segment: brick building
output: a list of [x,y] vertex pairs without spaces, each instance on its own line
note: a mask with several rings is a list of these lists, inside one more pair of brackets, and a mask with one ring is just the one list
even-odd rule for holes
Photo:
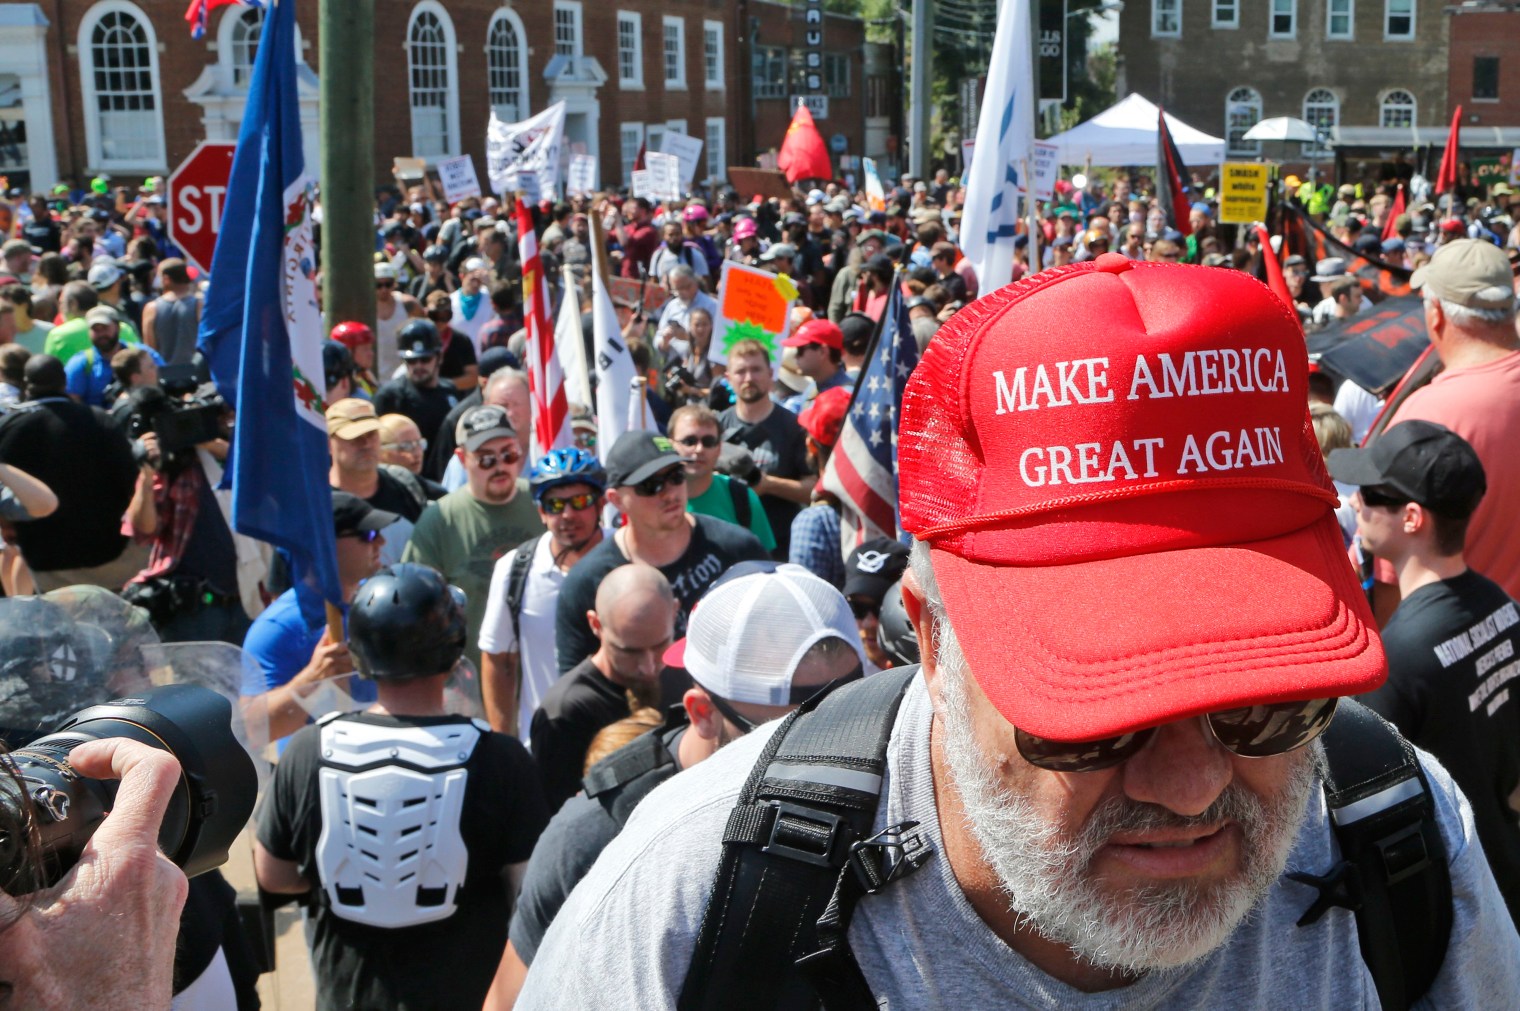
[[1448,100],[1453,110],[1458,104],[1463,107],[1465,124],[1474,127],[1502,127],[1520,125],[1520,1],[1465,4],[1452,8],[1448,86]]
[[[490,112],[512,122],[564,100],[570,149],[598,156],[602,185],[624,184],[640,146],[657,151],[664,131],[682,131],[706,143],[697,179],[725,176],[728,164],[749,164],[755,155],[780,145],[803,43],[799,9],[767,0],[520,0],[405,0],[376,5],[375,133],[377,174],[384,178],[395,156],[472,155],[484,179],[484,140]],[[168,172],[203,139],[236,139],[262,18],[258,10],[234,5],[212,12],[204,41],[191,40],[183,17],[187,0],[54,0],[50,3],[0,3],[0,173],[32,189],[103,174],[124,179]],[[864,28],[860,20],[829,15],[824,21],[828,115],[818,123],[826,138],[842,135],[844,153],[860,155],[865,138]],[[301,0],[297,11],[301,113],[309,163],[318,164],[317,3]],[[755,29],[764,49],[751,53],[745,28]]]
[[1418,143],[1444,142],[1448,115],[1447,39],[1450,20],[1440,4],[1423,0],[1138,0],[1127,4],[1121,13],[1119,46],[1125,84],[1197,128],[1226,139],[1227,157],[1249,159],[1262,155],[1295,161],[1298,151],[1244,140],[1241,136],[1259,119],[1291,115],[1321,127],[1335,144],[1319,153],[1320,160],[1337,157],[1345,170],[1356,172],[1356,162],[1381,160]]

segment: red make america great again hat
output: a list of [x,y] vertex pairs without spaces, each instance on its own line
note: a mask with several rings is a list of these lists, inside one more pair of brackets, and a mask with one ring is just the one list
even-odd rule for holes
[[907,386],[898,440],[903,526],[927,543],[947,610],[978,685],[1004,717],[1029,733],[1057,740],[1090,740],[1222,709],[1364,692],[1382,684],[1386,670],[1381,644],[1332,512],[1337,501],[1307,415],[1307,355],[1298,322],[1268,288],[1242,272],[1131,260],[1105,253],[1092,261],[1044,272],[973,303],[939,330]]

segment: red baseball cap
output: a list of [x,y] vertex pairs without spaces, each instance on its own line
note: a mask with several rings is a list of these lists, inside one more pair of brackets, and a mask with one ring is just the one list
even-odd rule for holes
[[1307,413],[1307,362],[1297,320],[1265,286],[1243,273],[1175,264],[1134,262],[1112,253],[1011,284],[960,312],[938,332],[907,386],[899,435],[900,498],[904,527],[927,543],[948,615],[982,691],[1004,717],[1029,733],[1057,740],[1088,741],[1232,707],[1368,692],[1383,682],[1387,668],[1367,603],[1345,552],[1333,512],[1337,503]]
[[798,421],[811,437],[822,446],[833,447],[838,439],[852,395],[852,390],[845,386],[836,386],[822,392],[799,414]]
[[825,318],[814,318],[803,324],[796,331],[781,342],[782,346],[798,348],[812,344],[817,344],[843,351],[844,338],[840,326]]

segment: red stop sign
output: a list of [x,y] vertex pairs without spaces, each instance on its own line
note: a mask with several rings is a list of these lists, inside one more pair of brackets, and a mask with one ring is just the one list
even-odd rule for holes
[[209,273],[222,214],[236,143],[221,141],[203,141],[168,178],[169,235],[184,251],[188,260],[204,272]]

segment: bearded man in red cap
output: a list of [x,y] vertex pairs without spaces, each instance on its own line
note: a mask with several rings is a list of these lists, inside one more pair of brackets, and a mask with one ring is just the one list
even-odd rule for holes
[[1386,679],[1383,649],[1333,516],[1337,501],[1306,414],[1307,367],[1295,315],[1264,286],[1241,273],[1104,256],[1004,287],[956,315],[936,336],[906,388],[898,434],[901,522],[918,540],[901,587],[922,651],[922,669],[891,669],[807,704],[656,789],[578,888],[546,936],[518,1007],[597,1007],[612,984],[650,1008],[834,1007],[1230,1008],[1508,1005],[1520,991],[1520,944],[1474,834],[1471,810],[1445,771],[1343,697],[1374,689]]

